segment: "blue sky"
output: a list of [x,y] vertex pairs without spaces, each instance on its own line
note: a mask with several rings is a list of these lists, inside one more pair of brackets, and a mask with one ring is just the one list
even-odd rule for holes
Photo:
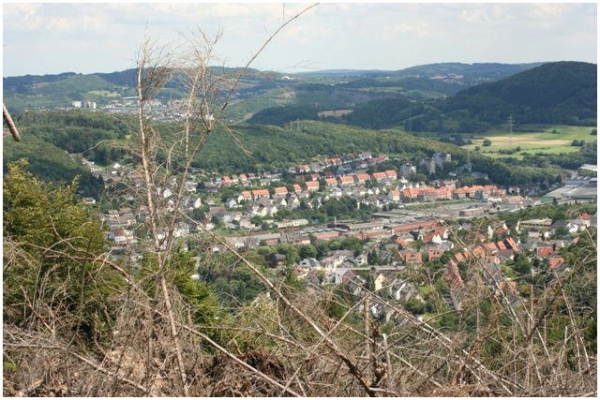
[[[570,60],[597,63],[597,7],[595,3],[461,3],[424,3],[326,3],[319,5],[291,23],[259,56],[252,67],[289,73],[326,69],[375,69],[396,70],[422,64],[441,62],[491,62],[516,63]],[[234,67],[245,64],[285,18],[293,16],[309,4],[259,3],[126,3],[87,4],[83,3],[20,3],[3,3],[3,76],[58,73],[69,71],[81,73],[110,72],[133,67],[137,49],[145,34],[162,43],[179,43],[199,28],[211,39],[221,34],[214,51],[214,64]]]

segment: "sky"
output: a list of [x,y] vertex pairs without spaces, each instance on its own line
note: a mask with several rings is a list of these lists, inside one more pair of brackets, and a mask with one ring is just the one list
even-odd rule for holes
[[[342,3],[324,2],[307,11],[278,33],[252,64],[253,68],[289,73],[330,69],[366,69],[397,70],[417,65],[444,62],[485,62],[518,63],[554,61],[574,61],[597,62],[597,8],[596,3],[387,3]],[[134,67],[137,53],[145,37],[149,37],[157,46],[166,45],[175,52],[183,51],[190,42],[201,37],[200,30],[210,42],[218,38],[213,47],[211,64],[232,67],[245,65],[283,22],[305,9],[311,3],[159,3],[13,3],[3,2],[3,76],[38,75],[66,72],[86,73],[118,71]]]

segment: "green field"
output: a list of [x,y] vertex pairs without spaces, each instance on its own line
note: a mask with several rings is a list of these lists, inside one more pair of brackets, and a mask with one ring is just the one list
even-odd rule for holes
[[[596,136],[590,135],[591,130],[595,127],[569,126],[553,126],[530,132],[518,132],[511,134],[505,131],[493,131],[489,132],[483,136],[477,137],[472,139],[472,144],[462,147],[466,149],[474,150],[479,147],[479,153],[495,158],[504,158],[509,157],[522,158],[522,153],[527,153],[534,154],[538,153],[551,154],[578,152],[580,147],[572,145],[573,140],[591,142],[596,141]],[[512,154],[503,154],[499,151],[513,150],[521,148]],[[491,146],[483,146],[483,140],[488,139],[492,142]]]

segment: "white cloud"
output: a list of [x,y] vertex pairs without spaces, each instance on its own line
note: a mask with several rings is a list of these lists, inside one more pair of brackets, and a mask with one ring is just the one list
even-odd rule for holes
[[553,3],[549,4],[532,4],[533,12],[532,10],[532,15],[538,17],[546,17],[550,16],[555,17],[562,15],[566,9],[566,4]]
[[476,9],[466,10],[461,12],[460,17],[463,21],[470,23],[479,22],[490,20],[486,10],[481,8]]
[[4,4],[3,8],[4,20],[4,29],[10,29],[23,31],[34,30],[39,28],[41,24],[41,19],[37,14],[42,6],[41,4],[23,3],[16,3],[14,4]]
[[52,31],[56,30],[61,31],[72,31],[78,29],[78,25],[75,19],[69,18],[64,18],[58,17],[60,18],[52,18],[46,22],[47,29]]

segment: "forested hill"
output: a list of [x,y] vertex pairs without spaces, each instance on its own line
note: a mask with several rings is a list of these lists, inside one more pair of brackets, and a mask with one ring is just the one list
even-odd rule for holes
[[[382,130],[378,131],[318,121],[301,121],[291,127],[283,128],[269,125],[237,124],[218,129],[210,136],[203,149],[194,161],[194,167],[221,174],[237,174],[245,172],[284,170],[293,165],[305,164],[323,157],[335,157],[369,151],[375,154],[388,154],[393,161],[390,167],[396,167],[407,161],[418,165],[420,160],[429,159],[434,152],[451,152],[453,161],[458,165],[466,161],[466,151],[453,145],[422,137],[418,137],[396,130]],[[69,181],[75,175],[81,175],[80,189],[87,195],[95,195],[102,185],[86,171],[76,157],[70,157],[66,154],[78,153],[100,166],[116,162],[128,164],[137,162],[131,117],[75,110],[69,111],[16,114],[23,140],[20,144],[5,139],[4,154],[4,164],[22,158],[29,158],[31,172],[49,181]],[[471,160],[476,170],[488,174],[491,181],[500,185],[527,184],[534,182],[549,182],[556,178],[558,172],[557,167],[533,163],[509,164],[478,154],[471,154]],[[167,137],[167,141],[176,139],[172,134],[178,130],[168,123],[156,125]],[[577,155],[572,155],[573,161],[577,156],[577,164],[590,162]]]
[[398,128],[413,132],[463,133],[484,132],[494,126],[505,123],[511,114],[517,124],[562,124],[591,126],[596,124],[597,65],[580,62],[556,62],[545,64],[516,74],[495,82],[479,84],[459,92],[451,97],[416,101],[399,96],[375,99],[348,107],[343,116],[335,118],[323,113],[317,113],[314,107],[300,110],[288,106],[263,110],[252,118],[251,122],[276,124],[281,125],[295,119],[294,115],[300,115],[300,118],[327,119],[335,122],[373,129]]
[[513,114],[521,123],[579,124],[584,123],[595,124],[597,107],[597,65],[580,62],[558,62],[546,64],[536,68],[522,72],[497,82],[481,84],[460,92],[455,96],[447,99],[442,109],[452,115],[458,113],[466,113],[473,119],[487,123],[498,124],[504,122],[509,114]]

